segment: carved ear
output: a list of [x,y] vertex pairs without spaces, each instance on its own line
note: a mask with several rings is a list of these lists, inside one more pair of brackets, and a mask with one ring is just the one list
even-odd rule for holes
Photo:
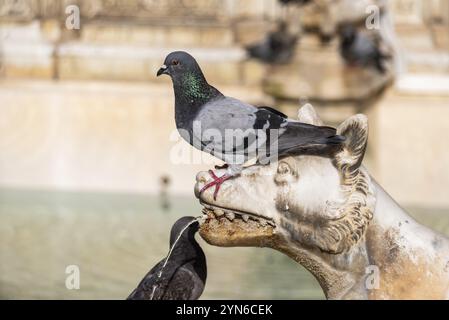
[[307,103],[299,109],[298,113],[298,117],[299,121],[305,123],[320,126],[324,125],[323,124],[322,120],[320,119],[312,105],[309,103]]
[[365,153],[368,137],[368,121],[366,116],[362,114],[358,114],[349,118],[340,125],[337,129],[337,134],[345,136],[346,139],[342,151],[336,155],[337,164],[341,167],[347,167],[351,171],[358,168],[361,164]]

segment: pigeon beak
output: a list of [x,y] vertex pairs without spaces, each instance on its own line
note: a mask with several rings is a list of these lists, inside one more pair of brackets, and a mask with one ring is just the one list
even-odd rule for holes
[[167,70],[168,70],[167,66],[165,64],[161,66],[157,73],[157,76],[160,76],[162,74],[168,74]]

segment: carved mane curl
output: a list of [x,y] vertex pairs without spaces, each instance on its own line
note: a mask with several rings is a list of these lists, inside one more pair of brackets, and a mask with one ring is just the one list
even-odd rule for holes
[[366,117],[362,115],[356,115],[344,122],[338,129],[338,133],[346,137],[346,144],[342,151],[335,155],[333,162],[340,174],[341,180],[341,190],[345,200],[343,204],[331,206],[328,210],[338,210],[339,214],[337,219],[327,221],[324,226],[320,227],[315,234],[316,241],[321,250],[335,254],[346,251],[360,240],[364,234],[367,227],[373,216],[375,201],[373,186],[369,174],[361,165],[366,148],[368,136],[368,126]]
[[351,181],[351,184],[342,185],[342,192],[346,195],[347,199],[341,208],[331,208],[331,210],[339,210],[341,216],[337,219],[327,221],[324,226],[320,227],[315,234],[317,244],[322,251],[337,254],[346,251],[360,240],[364,234],[367,227],[370,221],[373,217],[374,207],[374,192],[373,192],[370,178],[367,172],[364,168],[360,168],[355,171],[350,172],[351,176],[347,181]]

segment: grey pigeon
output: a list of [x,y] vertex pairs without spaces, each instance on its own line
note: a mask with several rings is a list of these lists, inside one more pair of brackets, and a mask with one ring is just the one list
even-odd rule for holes
[[288,63],[293,56],[295,49],[298,37],[289,33],[288,31],[287,24],[283,21],[281,21],[278,26],[277,30],[268,34],[261,42],[245,47],[250,57],[260,60],[267,63],[279,64]]
[[320,127],[291,120],[281,113],[272,108],[266,107],[258,107],[224,95],[208,83],[195,59],[188,53],[181,51],[169,53],[164,63],[156,75],[166,74],[170,76],[173,83],[175,99],[175,118],[178,131],[185,140],[198,149],[205,151],[224,161],[228,165],[226,173],[220,177],[216,177],[214,173],[209,171],[214,180],[203,187],[200,193],[215,185],[214,199],[216,198],[219,188],[224,181],[240,173],[245,162],[255,158],[263,164],[282,156],[306,150],[310,152],[319,153],[328,147],[334,147],[340,145],[345,138],[337,135],[334,128],[324,126]]
[[373,67],[381,73],[385,73],[386,69],[384,65],[384,61],[389,58],[389,55],[382,53],[379,47],[379,44],[367,35],[357,31],[355,27],[351,25],[346,25],[342,27],[340,34],[340,52],[346,64],[350,66],[355,66],[364,68]]
[[206,258],[202,249],[196,241],[194,237],[199,228],[199,224],[194,217],[183,217],[176,221],[171,230],[170,237],[170,245],[171,253],[166,263],[166,257],[153,267],[126,300],[195,300],[199,298],[204,290],[207,274]]

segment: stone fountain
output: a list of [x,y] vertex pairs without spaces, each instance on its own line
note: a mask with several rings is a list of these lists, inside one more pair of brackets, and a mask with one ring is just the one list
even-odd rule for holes
[[[392,83],[393,77],[393,72],[391,64],[384,75],[368,68],[361,68],[347,67],[340,56],[338,44],[338,31],[340,26],[350,24],[358,27],[382,46],[384,51],[391,53],[392,49],[386,40],[388,37],[383,33],[392,33],[385,1],[379,0],[341,0],[337,1],[321,0],[314,0],[296,10],[289,10],[286,16],[291,32],[299,31],[300,35],[293,58],[287,63],[270,66],[263,82],[263,88],[266,93],[278,99],[292,100],[305,99],[312,101],[331,102],[344,102],[348,101],[363,102],[371,99],[376,96]],[[378,25],[366,25],[375,14],[373,21],[378,21]],[[327,39],[328,43],[319,39]]]

